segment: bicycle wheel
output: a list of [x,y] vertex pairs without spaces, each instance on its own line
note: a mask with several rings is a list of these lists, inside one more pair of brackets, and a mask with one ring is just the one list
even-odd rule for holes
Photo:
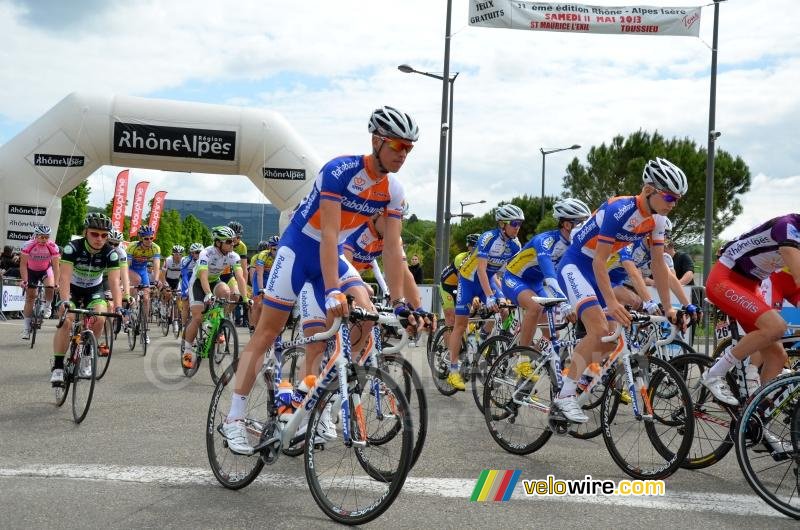
[[148,331],[149,325],[147,315],[145,314],[143,304],[140,307],[140,311],[138,320],[139,326],[138,332],[140,336],[140,340],[139,341],[142,348],[142,356],[146,356],[147,350],[148,335]]
[[73,367],[72,409],[74,421],[79,424],[84,420],[88,412],[91,402],[96,379],[98,346],[94,334],[90,331],[83,331],[81,335],[81,342],[78,353],[77,361]]
[[[250,484],[260,474],[265,462],[258,454],[247,456],[234,453],[229,450],[227,442],[220,429],[228,414],[235,382],[235,370],[238,363],[234,363],[222,374],[215,387],[210,404],[206,424],[206,445],[209,462],[214,475],[223,486],[229,489],[240,489]],[[274,390],[270,380],[268,383],[260,373],[249,395],[245,421],[250,443],[254,445],[258,443],[265,428],[269,424],[274,404]]]
[[[357,374],[353,381],[348,381],[350,428],[351,437],[356,443],[345,445],[342,434],[320,446],[313,444],[313,438],[326,405],[335,401],[340,403],[338,378],[326,387],[311,413],[304,452],[306,478],[313,498],[322,511],[334,521],[349,525],[364,524],[378,517],[389,508],[402,488],[407,475],[412,453],[412,422],[408,405],[400,388],[386,373],[374,367],[352,366],[349,371]],[[388,443],[378,446],[372,443],[372,439],[381,437],[387,427],[392,429],[398,419],[403,425],[398,434]],[[383,410],[394,410],[394,418],[381,417],[376,410],[379,401]],[[366,471],[369,476],[363,476],[360,469]]]
[[[182,317],[177,304],[174,304],[173,326],[174,338],[179,339],[183,326]],[[183,303],[188,303],[188,301],[184,301]]]
[[170,301],[166,306],[163,319],[159,314],[159,324],[161,328],[164,338],[169,334],[172,323],[172,319],[173,311],[172,306],[174,303],[174,301]]
[[446,326],[437,330],[431,349],[427,356],[433,382],[438,391],[446,396],[451,396],[458,391],[446,381],[449,374],[451,361],[447,342],[447,338],[450,336],[451,326]]
[[101,354],[98,347],[97,373],[96,380],[100,381],[107,371],[113,349],[114,333],[114,324],[117,319],[111,319],[107,318],[105,321],[103,331],[103,342],[108,348],[108,354]]
[[42,305],[41,301],[37,296],[36,300],[35,300],[30,323],[30,348],[33,349],[35,342],[38,329],[41,327],[42,321]]
[[473,364],[471,372],[471,384],[473,397],[476,404],[482,414],[484,411],[483,403],[484,387],[486,373],[493,362],[501,353],[509,348],[513,338],[505,335],[497,335],[489,338],[481,344],[473,360]]
[[[409,361],[399,354],[381,355],[380,366],[400,387],[408,403],[414,430],[412,455],[410,467],[415,465],[422,451],[427,434],[428,412],[427,399],[419,376]],[[389,431],[393,437],[399,432],[401,425],[398,419],[395,427]]]
[[697,353],[691,345],[680,339],[675,338],[672,342],[662,346],[653,346],[647,354],[656,356],[668,362],[683,355],[689,355]]
[[800,519],[800,439],[800,411],[800,374],[794,373],[776,378],[762,386],[745,408],[736,433],[736,455],[745,478],[755,492],[768,504],[781,513],[795,519]]
[[216,384],[220,376],[230,365],[238,360],[239,349],[238,348],[238,335],[232,322],[224,318],[221,322],[212,347],[209,353],[209,365],[212,381]]
[[130,311],[129,316],[128,328],[126,333],[128,342],[129,349],[131,352],[135,348],[138,334],[138,318],[139,314],[138,310],[134,311]]
[[[614,462],[627,474],[638,479],[663,479],[675,472],[684,461],[693,442],[694,422],[692,405],[688,389],[677,371],[666,361],[641,355],[631,355],[630,360],[634,381],[644,381],[641,394],[629,395],[630,399],[625,399],[619,389],[629,389],[626,376],[621,362],[609,378],[601,407],[604,442]],[[647,417],[646,400],[651,403],[652,417]],[[633,399],[637,400],[640,416],[634,414]]]
[[55,403],[57,407],[61,407],[65,402],[69,394],[70,387],[72,382],[72,367],[68,360],[73,356],[72,352],[76,346],[74,343],[70,343],[69,350],[64,358],[64,367],[63,371],[64,377],[63,385],[61,386],[52,387],[55,395]]
[[550,416],[552,397],[552,382],[556,376],[552,372],[552,366],[541,353],[529,347],[516,346],[507,350],[500,355],[487,371],[484,389],[484,417],[491,436],[504,450],[513,454],[524,455],[537,451],[547,442],[553,433],[550,424]]
[[684,380],[691,396],[695,423],[694,439],[686,460],[682,463],[682,467],[688,469],[699,469],[707,467],[721,460],[733,448],[733,441],[731,435],[731,428],[736,422],[736,413],[734,409],[715,400],[712,395],[700,382],[705,372],[713,366],[714,360],[704,355],[696,354],[678,356],[669,362],[674,367]]
[[281,371],[282,380],[291,382],[293,388],[297,388],[305,375],[305,350],[304,346],[296,346],[285,349],[282,354]]

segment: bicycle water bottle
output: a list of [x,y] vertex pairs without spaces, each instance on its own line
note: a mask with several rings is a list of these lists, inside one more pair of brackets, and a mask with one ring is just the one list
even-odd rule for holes
[[295,410],[300,407],[308,392],[312,388],[313,388],[316,382],[316,375],[307,375],[295,390],[292,395],[292,405]]
[[280,381],[278,391],[276,398],[276,404],[278,411],[280,421],[288,421],[294,411],[293,402],[293,387],[290,381]]

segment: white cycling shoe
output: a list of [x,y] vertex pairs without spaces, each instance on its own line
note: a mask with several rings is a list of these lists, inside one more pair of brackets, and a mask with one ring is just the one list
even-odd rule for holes
[[739,403],[736,397],[732,393],[724,379],[721,377],[709,377],[707,372],[701,379],[701,384],[707,388],[714,396],[720,402],[733,406],[737,406]]
[[236,420],[232,422],[224,422],[222,426],[222,434],[227,439],[228,447],[232,452],[242,455],[252,455],[254,451],[247,438],[247,432],[244,420]]
[[553,399],[553,403],[564,415],[569,421],[576,423],[586,423],[590,419],[583,412],[577,401],[577,397],[573,395],[562,398],[557,398]]

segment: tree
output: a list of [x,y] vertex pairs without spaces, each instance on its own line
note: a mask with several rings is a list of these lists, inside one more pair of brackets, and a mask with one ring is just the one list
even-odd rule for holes
[[[604,143],[589,150],[586,167],[576,158],[568,165],[563,182],[566,191],[563,195],[582,199],[591,208],[597,208],[610,197],[618,195],[634,195],[640,192],[642,185],[641,175],[647,161],[656,157],[666,158],[684,170],[688,180],[689,191],[670,215],[673,225],[672,238],[680,243],[698,240],[704,231],[705,196],[704,198],[707,150],[688,138],[667,140],[657,132],[650,134],[640,130],[624,138],[620,135],[614,137],[608,146]],[[750,170],[743,160],[719,149],[715,159],[714,184],[714,204],[715,208],[714,233],[718,233],[731,224],[742,209],[738,196],[749,190],[751,179]]]
[[91,190],[87,181],[84,181],[64,196],[61,200],[62,207],[56,239],[56,243],[62,246],[69,242],[72,235],[82,234],[84,226],[84,222],[87,212],[89,195]]
[[[123,223],[123,228],[122,233],[125,239],[127,239],[130,227],[130,216],[125,215]],[[106,205],[104,209],[104,213],[110,217],[112,216],[113,206],[114,199],[112,198]],[[127,207],[127,200],[126,205]]]

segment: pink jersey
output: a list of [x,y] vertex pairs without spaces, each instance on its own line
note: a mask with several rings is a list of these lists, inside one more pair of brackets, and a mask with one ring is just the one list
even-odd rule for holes
[[28,256],[27,265],[28,269],[34,271],[45,271],[50,267],[52,258],[60,255],[57,245],[49,239],[44,245],[34,239],[25,244],[20,253]]

